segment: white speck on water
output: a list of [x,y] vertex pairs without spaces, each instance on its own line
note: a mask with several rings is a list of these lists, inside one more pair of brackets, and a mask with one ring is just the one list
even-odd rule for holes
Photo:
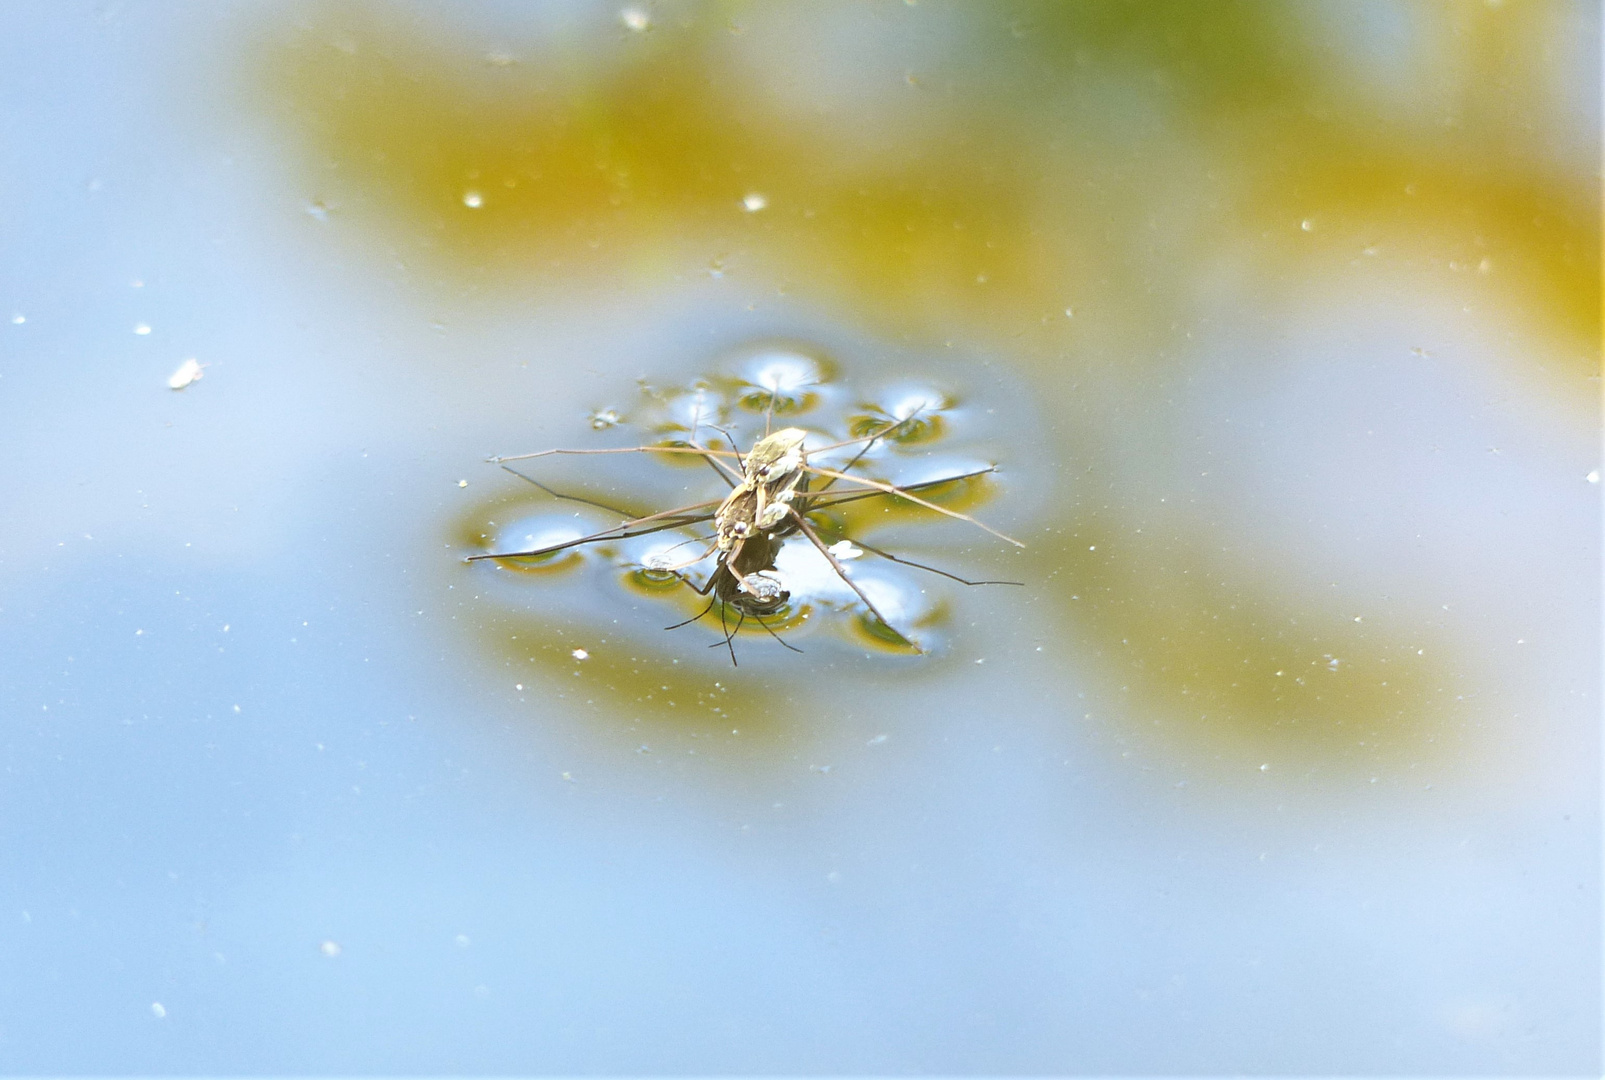
[[332,940],[325,940],[320,944],[319,949],[323,956],[330,958],[336,958],[340,956],[342,952],[341,946],[336,942]]
[[624,9],[620,12],[620,20],[626,28],[634,32],[643,32],[650,28],[651,20],[647,12],[638,7],[631,6]]
[[1588,483],[1597,484],[1600,482],[1600,471],[1596,469],[1588,473],[1585,478]]
[[462,200],[465,207],[473,209],[480,208],[483,204],[483,199],[481,193],[476,190],[469,190],[464,193]]
[[516,683],[515,686],[515,690],[519,691],[523,691],[524,687],[522,683]]
[[241,706],[237,705],[232,705],[232,711],[236,714],[241,713]]
[[571,651],[571,655],[574,659],[583,661],[589,657],[589,653],[583,648],[576,648]]
[[454,940],[455,944],[460,948],[467,948],[471,943],[470,938],[464,934],[457,934]]
[[465,479],[460,479],[457,486],[460,488],[466,488],[468,485],[468,481]]
[[1335,657],[1330,659],[1327,665],[1328,669],[1332,671],[1337,671],[1342,663],[1341,659]]
[[1270,766],[1267,762],[1258,767],[1261,772],[1268,772]]
[[1073,308],[1067,307],[1064,311],[1066,317],[1071,319],[1075,318]]
[[158,1019],[164,1019],[167,1015],[167,1011],[164,1005],[159,1002],[153,1002],[150,1006],[150,1010],[153,1016]]
[[867,740],[866,745],[873,746],[885,744],[889,737],[887,734],[879,734]]
[[26,319],[25,315],[20,313],[13,315],[11,321],[13,325],[21,325],[25,323]]
[[137,335],[144,336],[148,335],[152,332],[152,328],[148,324],[140,323],[133,328],[133,333]]
[[756,213],[766,208],[768,204],[767,198],[763,195],[759,193],[754,192],[747,194],[741,202],[745,210],[750,213]]
[[1302,231],[1309,232],[1313,231],[1314,227],[1314,222],[1310,219],[1305,219],[1301,221],[1300,227]]
[[306,213],[321,222],[327,221],[329,210],[330,209],[326,204],[319,200],[315,200],[306,206]]
[[616,426],[621,420],[620,414],[612,409],[601,409],[592,413],[590,417],[590,425],[593,429],[601,430]]
[[206,365],[201,364],[197,359],[192,357],[184,360],[180,365],[170,376],[167,382],[169,388],[176,391],[182,390],[203,377],[203,370]]
[[863,555],[863,551],[855,547],[849,540],[844,539],[828,547],[829,552],[838,560],[848,560],[858,558]]

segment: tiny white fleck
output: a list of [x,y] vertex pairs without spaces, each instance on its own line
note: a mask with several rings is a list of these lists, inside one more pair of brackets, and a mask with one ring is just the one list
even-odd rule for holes
[[140,323],[133,328],[133,332],[137,335],[143,336],[151,334],[151,328],[148,324]]
[[884,744],[890,737],[886,734],[880,734],[868,739],[866,745],[872,746]]
[[848,540],[844,539],[830,546],[828,550],[837,560],[849,560],[863,556],[863,551],[857,548]]
[[1301,223],[1301,229],[1306,232],[1313,231],[1314,225],[1312,220],[1308,219],[1304,219]]
[[150,1007],[150,1011],[155,1018],[162,1019],[167,1016],[167,1011],[164,1005],[159,1002],[153,1002]]
[[176,391],[182,390],[203,377],[203,370],[206,365],[201,364],[197,359],[192,357],[184,360],[181,364],[172,374],[167,381],[168,388]]
[[522,683],[515,684],[515,689],[519,691],[523,691],[524,687]]
[[1258,767],[1261,772],[1267,772],[1270,767],[1268,763],[1265,763]]
[[760,211],[766,208],[768,204],[768,200],[764,195],[755,192],[747,194],[742,201],[742,205],[746,211],[753,213]]
[[650,28],[651,22],[647,12],[638,7],[627,7],[620,12],[620,21],[630,30],[636,32],[642,32]]
[[1600,481],[1600,473],[1597,469],[1588,473],[1585,478],[1590,484],[1598,484]]
[[466,207],[475,209],[480,208],[483,204],[482,194],[476,190],[470,190],[465,192],[462,199],[463,203]]
[[460,479],[457,486],[460,488],[466,488],[468,485],[468,481],[465,479]]
[[1067,307],[1064,311],[1066,317],[1071,319],[1075,318],[1073,308]]
[[232,706],[232,711],[237,714],[241,713],[241,707],[237,704]]
[[341,955],[342,949],[338,943],[332,940],[325,940],[319,946],[320,952],[326,957],[331,958],[335,958]]
[[14,315],[10,321],[15,325],[23,325],[26,321],[26,317],[22,314],[19,313]]
[[584,660],[588,658],[589,654],[584,648],[576,648],[571,651],[571,656],[577,660]]

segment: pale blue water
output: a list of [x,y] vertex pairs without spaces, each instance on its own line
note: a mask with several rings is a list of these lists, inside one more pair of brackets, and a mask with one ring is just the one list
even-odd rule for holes
[[[651,293],[467,285],[389,238],[362,233],[306,183],[297,133],[253,105],[247,71],[256,35],[286,37],[298,16],[270,7],[17,5],[0,44],[0,1073],[1587,1073],[1599,1068],[1599,466],[1594,410],[1574,406],[1505,364],[1510,353],[1562,350],[1513,316],[1468,324],[1457,299],[1336,273],[1304,299],[1244,297],[1207,257],[1197,265],[1198,331],[1172,369],[1123,383],[1109,341],[1048,367],[1019,361],[1003,344],[960,336],[940,356],[747,276],[664,278]],[[535,504],[484,457],[557,445],[624,444],[636,436],[588,420],[600,408],[630,413],[640,379],[686,379],[759,342],[806,340],[838,359],[852,384],[963,394],[977,425],[939,445],[1004,469],[993,497],[975,508],[1030,545],[1024,555],[959,523],[899,527],[898,547],[967,574],[1023,578],[1023,590],[928,583],[944,614],[930,659],[890,656],[834,627],[800,633],[801,657],[743,633],[740,668],[708,647],[712,629],[661,630],[684,607],[582,578],[519,579],[462,561],[482,520]],[[1077,529],[1109,520],[1116,545],[1159,544],[1144,573],[1168,582],[1198,534],[1229,553],[1211,566],[1248,605],[1262,581],[1313,597],[1308,617],[1388,627],[1390,661],[1442,649],[1445,679],[1409,700],[1431,716],[1404,748],[1373,754],[1358,715],[1352,734],[1301,745],[1200,723],[1137,687],[1114,626],[1143,625],[1140,593],[1113,608],[1130,624],[1082,615],[1107,586]],[[443,41],[581,33],[591,25],[574,10],[438,10]],[[638,498],[719,482],[707,471],[564,468]],[[209,365],[182,393],[165,382],[185,357]],[[823,35],[860,17],[843,8],[818,16]],[[1288,678],[1338,678],[1349,657]]]

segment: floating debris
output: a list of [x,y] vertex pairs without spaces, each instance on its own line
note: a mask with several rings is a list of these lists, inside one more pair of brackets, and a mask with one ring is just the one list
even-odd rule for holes
[[204,369],[207,365],[202,364],[195,358],[188,358],[183,361],[167,380],[167,384],[170,389],[177,391],[182,390],[203,377]]

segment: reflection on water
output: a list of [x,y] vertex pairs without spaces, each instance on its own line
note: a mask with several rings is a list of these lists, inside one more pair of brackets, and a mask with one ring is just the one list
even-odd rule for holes
[[[355,1073],[1598,1074],[1599,1057],[1599,8],[1566,3],[664,3],[228,6],[207,20],[165,5],[15,5],[0,44],[15,219],[0,265],[0,445],[8,465],[0,575],[0,1067],[16,1073]],[[730,490],[698,454],[629,453],[482,462],[488,453],[700,443],[726,453],[794,425],[822,464],[851,458],[822,447],[906,419],[851,470],[908,486],[990,469],[921,494],[1023,541],[1025,548],[883,493],[813,510],[822,543],[923,653],[887,640],[829,561],[793,535],[743,553],[744,593],[699,555],[697,525],[488,566],[464,555],[558,541]],[[206,376],[176,394],[167,380],[192,355]]]
[[[806,724],[806,691],[818,664],[852,657],[936,671],[947,664],[951,611],[964,605],[953,590],[1001,586],[964,564],[982,531],[964,520],[995,496],[1015,457],[1030,455],[1031,412],[1025,404],[959,385],[877,380],[804,341],[766,340],[733,348],[710,369],[687,380],[643,379],[635,403],[602,410],[616,418],[576,453],[517,455],[498,459],[512,476],[456,528],[478,553],[527,551],[610,533],[563,550],[477,563],[473,587],[505,612],[496,618],[499,650],[512,660],[545,668],[528,676],[566,695],[574,670],[563,654],[574,634],[612,637],[609,647],[588,648],[587,681],[618,714],[689,717],[683,703],[720,678],[717,711],[769,711],[777,723]],[[807,475],[797,497],[819,546],[784,521],[773,545],[746,544],[739,569],[753,578],[744,590],[723,569],[710,518],[743,469],[740,454],[781,424],[803,430],[808,465],[862,480]],[[960,377],[950,364],[931,366],[924,378]],[[915,502],[869,484],[913,488]],[[642,518],[637,529],[611,534],[622,522]],[[870,615],[857,586],[886,621]],[[903,545],[919,543],[918,559]],[[688,512],[693,521],[663,517]]]
[[[1042,441],[1019,448],[1074,481],[1055,492],[1030,564],[1049,606],[1032,608],[1038,634],[1073,642],[1093,678],[1144,732],[1155,715],[1189,753],[1293,756],[1370,771],[1377,760],[1448,751],[1440,733],[1464,718],[1453,703],[1471,694],[1463,641],[1357,595],[1331,598],[1274,550],[1222,567],[1210,549],[1236,544],[1205,516],[1169,514],[1167,536],[1144,529],[1140,503],[1158,501],[1157,483],[1122,460],[1130,441],[1164,437],[1165,376],[1186,342],[1168,331],[1197,301],[1177,275],[1212,267],[1176,247],[1185,220],[1195,252],[1234,247],[1219,230],[1260,237],[1248,263],[1273,279],[1290,267],[1364,258],[1397,273],[1458,214],[1477,217],[1475,245],[1513,270],[1499,287],[1528,289],[1558,310],[1557,325],[1593,325],[1576,292],[1590,265],[1579,256],[1552,257],[1552,217],[1530,226],[1521,207],[1559,199],[1570,221],[1585,213],[1550,177],[1509,168],[1469,191],[1451,139],[1428,153],[1342,126],[1272,119],[1249,135],[1239,123],[1244,101],[1272,91],[1289,101],[1326,91],[1289,64],[1297,27],[1188,5],[1164,9],[1022,5],[999,24],[977,23],[975,59],[943,69],[968,104],[937,103],[917,78],[896,101],[875,96],[867,108],[922,119],[877,156],[806,124],[787,123],[758,97],[734,91],[747,45],[707,9],[692,8],[647,34],[602,41],[578,68],[560,44],[544,41],[510,64],[484,64],[429,44],[383,12],[329,14],[272,58],[267,76],[364,225],[401,239],[437,270],[497,292],[518,281],[551,288],[622,273],[641,287],[703,267],[711,250],[720,273],[827,301],[846,317],[946,353],[957,331],[1027,372],[1036,404],[1059,416]],[[591,425],[605,429],[623,415],[641,431],[691,433],[735,404],[777,401],[777,415],[807,414],[832,375],[779,347],[699,385],[649,388],[646,409],[600,404]],[[1131,89],[1130,105],[1170,119],[1208,118],[1240,173],[1232,183],[1156,135],[1137,140],[1082,104],[1089,80],[1111,90],[1181,40],[1209,63],[1174,68],[1191,88]],[[874,401],[830,402],[852,435],[946,397],[915,374]],[[1051,87],[1071,104],[1056,138],[1043,141],[1022,96]],[[945,406],[905,430],[903,441],[944,439]],[[1037,82],[1004,75],[1008,55],[1048,65]],[[1274,173],[1246,143],[1275,139]],[[1382,223],[1409,207],[1409,235]],[[1373,609],[1364,626],[1346,623],[1349,607]],[[1188,192],[1170,185],[1178,170],[1194,170]],[[1289,187],[1271,181],[1289,167],[1304,178]],[[1160,229],[1154,206],[1176,220]]]

